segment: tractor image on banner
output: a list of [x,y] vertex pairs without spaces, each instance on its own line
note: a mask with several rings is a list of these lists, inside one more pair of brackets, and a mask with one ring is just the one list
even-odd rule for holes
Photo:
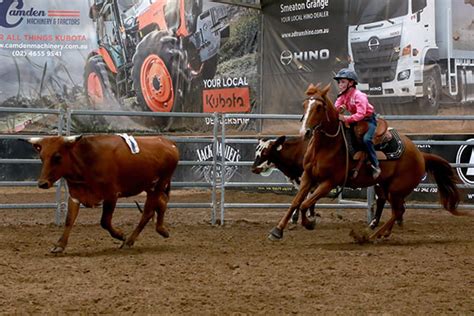
[[[217,54],[220,47],[229,34],[229,28],[227,24],[227,10],[223,7],[211,7],[204,11],[202,0],[94,0],[90,8],[89,17],[95,22],[98,48],[89,53],[84,70],[84,88],[90,107],[96,109],[110,109],[117,108],[126,110],[164,112],[199,112],[203,110],[194,103],[193,108],[183,109],[184,99],[195,81],[214,78],[217,67]],[[142,118],[136,117],[137,121],[146,126],[164,130],[171,126],[173,118],[167,117]]]

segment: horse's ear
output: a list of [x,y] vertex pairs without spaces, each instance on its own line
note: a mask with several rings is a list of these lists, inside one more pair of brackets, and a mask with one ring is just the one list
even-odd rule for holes
[[328,84],[322,89],[321,94],[322,96],[326,96],[328,92],[329,92],[331,87],[331,83]]
[[275,140],[275,141],[274,145],[277,146],[281,146],[286,140],[286,136],[284,135],[280,136]]
[[313,94],[316,89],[316,86],[312,83],[310,83],[305,93],[306,95],[310,95]]

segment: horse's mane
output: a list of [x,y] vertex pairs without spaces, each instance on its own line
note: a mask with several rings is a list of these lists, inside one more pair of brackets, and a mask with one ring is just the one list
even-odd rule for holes
[[321,91],[320,87],[320,83],[318,83],[315,85],[312,83],[310,83],[305,93],[308,96],[315,94]]

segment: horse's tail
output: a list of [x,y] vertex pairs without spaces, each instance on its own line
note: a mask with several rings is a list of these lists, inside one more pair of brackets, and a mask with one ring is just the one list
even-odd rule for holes
[[453,169],[447,161],[439,156],[427,153],[423,153],[426,171],[432,174],[437,184],[442,204],[444,208],[454,215],[458,215],[474,216],[468,212],[458,211],[457,207],[460,201],[460,194],[456,185],[459,181],[459,180]]

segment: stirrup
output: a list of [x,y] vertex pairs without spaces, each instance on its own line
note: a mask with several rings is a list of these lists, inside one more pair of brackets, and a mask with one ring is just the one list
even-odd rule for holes
[[372,175],[374,179],[376,179],[380,176],[381,172],[381,171],[380,167],[374,167],[373,165],[371,166],[372,170]]

